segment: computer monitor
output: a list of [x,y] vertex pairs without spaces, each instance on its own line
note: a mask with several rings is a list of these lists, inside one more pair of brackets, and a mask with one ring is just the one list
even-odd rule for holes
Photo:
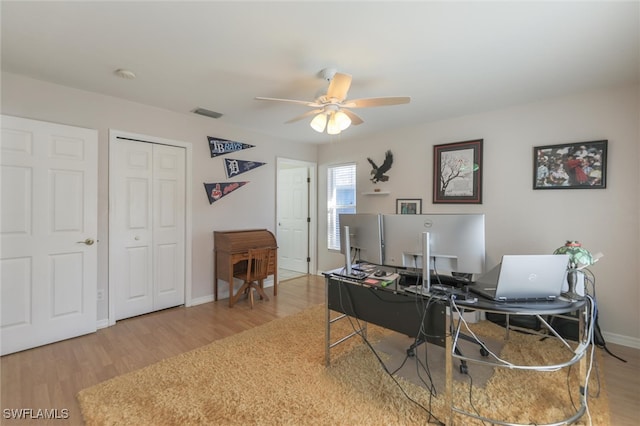
[[446,272],[465,274],[483,274],[485,266],[485,231],[484,214],[424,214],[420,215],[382,215],[383,239],[383,252],[384,265],[402,268],[413,268],[423,270],[424,233],[428,233],[428,256],[431,260],[427,264],[430,270],[437,273]]
[[[355,255],[355,260],[379,265],[383,264],[381,218],[381,214],[354,214],[339,214],[341,253],[347,256]],[[344,230],[346,225],[349,230],[349,241],[352,253],[346,252],[346,243]]]

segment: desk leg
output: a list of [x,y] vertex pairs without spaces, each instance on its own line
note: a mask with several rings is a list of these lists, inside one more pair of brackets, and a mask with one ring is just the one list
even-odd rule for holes
[[214,301],[218,301],[218,263],[217,254],[214,254]]
[[446,333],[445,342],[445,406],[448,410],[446,425],[453,425],[453,345],[452,340],[453,338],[451,329]]
[[229,307],[233,307],[234,303],[235,303],[233,290],[234,284],[233,269],[233,265],[231,265],[230,273],[228,278],[229,288]]
[[[581,401],[581,406],[586,408],[588,396],[587,369],[587,359],[589,356],[590,346],[586,347],[584,355],[580,360],[578,369],[579,373],[580,395]],[[578,334],[580,341],[587,341],[590,345],[594,344],[590,337],[591,336],[586,336],[585,323],[586,318],[590,313],[588,307],[585,307],[579,314]]]
[[325,315],[325,321],[326,325],[325,330],[325,363],[326,367],[330,367],[330,325],[331,319],[329,305],[328,297],[329,293],[329,282],[327,277],[325,280],[325,308],[326,306]]
[[277,264],[276,267],[274,274],[274,296],[277,296],[278,281]]

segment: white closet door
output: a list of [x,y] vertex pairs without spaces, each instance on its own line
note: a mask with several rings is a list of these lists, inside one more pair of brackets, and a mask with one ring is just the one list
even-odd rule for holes
[[152,234],[152,200],[153,144],[123,140],[110,144],[110,182],[111,212],[109,254],[109,280],[116,283],[115,302],[117,320],[151,312],[153,308],[153,257]]
[[185,153],[184,148],[162,145],[153,145],[153,234],[154,256],[154,311],[184,304],[185,274]]
[[1,155],[1,226],[1,253],[0,266],[2,355],[96,331],[97,319],[96,289],[97,285],[97,131],[7,116],[2,116]]
[[185,148],[160,145],[132,140],[117,140],[110,144],[111,167],[110,171],[111,197],[110,246],[110,281],[114,283],[115,293],[115,319],[118,320],[178,305],[184,304],[185,271]]

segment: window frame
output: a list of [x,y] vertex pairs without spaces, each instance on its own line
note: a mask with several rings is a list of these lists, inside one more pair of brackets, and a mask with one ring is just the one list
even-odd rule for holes
[[[357,164],[354,162],[345,163],[330,165],[327,169],[327,246],[329,251],[340,251],[340,237],[339,214],[346,213],[356,213],[357,199]],[[352,204],[337,204],[341,197],[338,195],[339,187],[347,188],[347,191],[352,191]],[[336,181],[341,177],[352,182],[345,185],[337,185]],[[346,169],[345,176],[336,176],[340,169]]]

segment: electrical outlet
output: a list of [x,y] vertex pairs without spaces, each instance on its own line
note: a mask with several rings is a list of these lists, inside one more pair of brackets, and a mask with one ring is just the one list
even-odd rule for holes
[[104,299],[104,290],[97,290],[97,300],[99,300],[99,301]]

